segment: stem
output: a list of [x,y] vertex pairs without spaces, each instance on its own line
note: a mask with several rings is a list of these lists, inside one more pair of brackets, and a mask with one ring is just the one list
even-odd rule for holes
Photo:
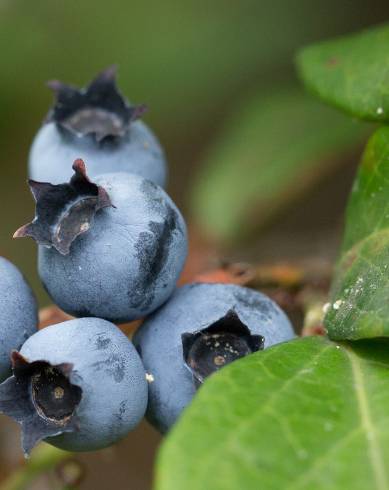
[[302,300],[304,312],[304,320],[302,332],[302,336],[321,335],[325,335],[325,330],[323,325],[324,313],[323,309],[327,295],[315,293],[311,293],[305,295]]
[[0,490],[25,490],[26,486],[43,473],[56,467],[61,462],[72,456],[71,453],[64,451],[44,443],[42,443],[34,450],[30,459],[6,479],[0,486]]

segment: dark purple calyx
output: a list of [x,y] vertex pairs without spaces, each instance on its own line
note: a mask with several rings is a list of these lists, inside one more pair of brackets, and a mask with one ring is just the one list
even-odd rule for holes
[[24,453],[28,456],[33,447],[41,440],[67,432],[79,431],[79,422],[76,414],[76,410],[82,398],[82,391],[80,387],[70,382],[70,375],[72,371],[72,365],[66,363],[53,366],[45,361],[28,362],[18,351],[12,351],[11,358],[13,375],[0,385],[0,412],[11,417],[22,426],[22,445]]
[[29,185],[36,202],[36,210],[34,220],[18,229],[14,234],[14,238],[31,237],[41,245],[48,247],[53,247],[64,256],[69,253],[72,242],[80,235],[89,230],[93,223],[95,214],[103,208],[113,206],[109,196],[104,188],[91,182],[87,176],[84,162],[79,158],[73,165],[74,174],[69,183],[56,185],[30,180]]
[[186,333],[182,335],[183,353],[185,365],[192,373],[195,384],[197,388],[204,382],[205,378],[226,365],[240,358],[264,348],[264,338],[260,335],[252,335],[249,329],[240,319],[235,311],[229,310],[227,314],[208,327],[194,333]]
[[99,74],[86,88],[80,89],[55,80],[48,82],[48,86],[55,92],[55,103],[48,116],[47,121],[56,123],[59,128],[74,135],[83,136],[92,135],[98,143],[106,139],[116,139],[125,135],[131,123],[142,115],[146,110],[146,105],[131,106],[121,94],[116,85],[116,66],[108,68]]

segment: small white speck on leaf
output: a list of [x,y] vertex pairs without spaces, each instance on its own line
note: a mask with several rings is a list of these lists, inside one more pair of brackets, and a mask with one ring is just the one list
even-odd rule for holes
[[381,115],[385,112],[384,111],[383,107],[379,107],[376,109],[376,113],[379,115]]
[[338,310],[342,304],[343,302],[344,301],[340,299],[336,301],[335,301],[333,305],[333,309]]

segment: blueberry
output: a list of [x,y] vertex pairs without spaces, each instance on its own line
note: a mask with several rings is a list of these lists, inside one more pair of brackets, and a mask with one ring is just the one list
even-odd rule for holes
[[93,177],[99,174],[111,172],[128,172],[137,174],[149,179],[162,186],[166,185],[167,169],[164,153],[157,139],[148,127],[138,119],[145,110],[145,106],[130,106],[117,89],[115,68],[111,67],[99,74],[87,88],[81,90],[57,81],[49,82],[49,86],[54,90],[56,101],[44,124],[37,134],[32,145],[29,160],[29,175],[33,180],[61,183],[68,181],[71,176],[69,162],[81,156],[89,162],[89,173]]
[[77,317],[94,316],[117,322],[130,321],[147,315],[167,300],[173,291],[187,255],[187,239],[185,222],[173,202],[159,186],[139,176],[122,173],[103,175],[95,178],[95,184],[88,180],[83,162],[79,160],[73,165],[75,173],[69,184],[54,185],[34,182],[29,182],[37,203],[35,220],[18,230],[14,236],[32,236],[39,244],[39,274],[44,285],[56,304],[66,312]]
[[95,318],[81,318],[53,325],[42,330],[30,337],[18,352],[12,351],[13,375],[0,385],[0,411],[13,418],[22,426],[22,446],[26,456],[41,439],[62,449],[73,451],[89,451],[106,447],[121,439],[138,424],[144,415],[147,403],[147,384],[144,369],[140,358],[133,345],[116,326],[104,320]]
[[20,272],[13,264],[0,256],[0,366],[0,382],[10,375],[11,365],[9,354],[12,349],[19,349],[29,336],[35,333],[37,329],[38,319],[38,313],[36,300],[29,286]]
[[146,320],[136,333],[133,340],[142,358],[146,372],[150,375],[148,408],[146,414],[149,421],[159,430],[166,433],[193,397],[198,387],[206,377],[234,360],[261,349],[294,338],[294,333],[291,325],[285,314],[271,299],[256,291],[236,285],[199,283],[187,285],[177,289],[169,301]]

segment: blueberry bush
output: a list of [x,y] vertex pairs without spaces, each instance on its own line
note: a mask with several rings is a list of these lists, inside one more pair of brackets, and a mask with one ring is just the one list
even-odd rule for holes
[[[118,89],[113,67],[105,70],[83,89],[56,81],[50,84],[55,94],[54,104],[34,141],[30,155],[30,186],[36,205],[35,219],[18,229],[14,237],[32,237],[38,244],[38,275],[55,305],[40,312],[39,331],[35,297],[17,269],[4,259],[2,290],[0,411],[21,425],[21,446],[28,460],[0,484],[0,490],[23,490],[43,474],[55,470],[55,488],[78,489],[84,473],[77,453],[111,447],[132,431],[144,416],[164,437],[154,467],[154,490],[365,489],[389,490],[389,430],[387,418],[389,399],[389,126],[389,27],[384,26],[306,47],[296,55],[296,68],[305,90],[290,80],[248,95],[228,111],[217,138],[208,147],[194,182],[187,188],[189,211],[182,214],[165,190],[168,161],[158,139],[141,120],[147,107],[130,103]],[[368,137],[346,206],[342,244],[333,271],[316,264],[241,264],[237,250],[249,244],[269,223],[337,171],[346,159],[353,159]],[[195,91],[194,78],[188,69],[188,90]],[[180,112],[174,101],[164,109]]]

